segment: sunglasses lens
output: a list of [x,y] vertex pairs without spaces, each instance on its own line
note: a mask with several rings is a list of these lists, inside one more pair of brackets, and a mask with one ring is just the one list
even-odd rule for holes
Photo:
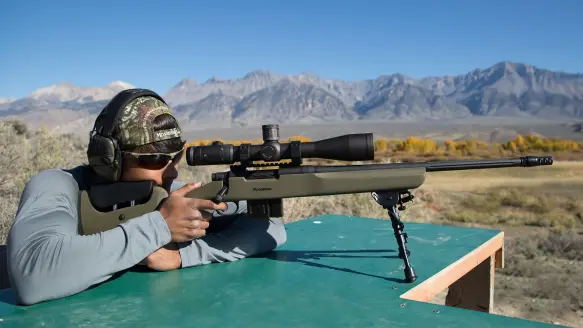
[[184,151],[182,151],[171,157],[171,154],[149,154],[139,155],[137,158],[138,163],[140,166],[152,168],[160,168],[166,166],[171,159],[174,165],[178,164],[182,158]]
[[138,157],[138,161],[139,165],[147,167],[162,167],[166,165],[170,159],[170,155],[142,155]]

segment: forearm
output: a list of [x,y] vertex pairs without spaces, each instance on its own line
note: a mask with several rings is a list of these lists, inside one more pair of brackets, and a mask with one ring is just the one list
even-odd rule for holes
[[68,174],[55,170],[43,172],[31,179],[23,191],[15,219],[8,236],[7,249],[7,264],[12,287],[18,300],[25,305],[75,294],[109,278],[115,273],[131,267],[171,241],[171,235],[164,219],[159,212],[153,212],[130,220],[111,230],[87,236],[77,234],[78,222],[78,188],[74,179]]
[[153,270],[160,271],[167,271],[181,268],[182,263],[180,254],[178,248],[177,244],[174,242],[172,242],[157,250],[153,253],[148,256],[142,263],[144,265]]
[[[86,236],[61,234],[56,232],[40,231],[22,239],[12,235],[8,247],[9,254],[8,265],[14,289],[21,303],[31,304],[75,294],[109,278],[115,273],[132,267],[157,249],[170,242],[170,234],[159,213],[154,213],[130,220],[125,224],[114,229],[100,233]],[[21,230],[17,228],[12,231],[22,238]],[[43,218],[50,221],[52,215],[60,215],[56,212]]]
[[217,232],[210,233],[203,237],[192,241],[178,244],[181,258],[181,267],[184,268],[212,263],[225,262],[230,262],[252,256],[269,252],[275,249],[286,242],[287,237],[285,228],[282,222],[278,218],[262,219],[251,219],[245,214],[237,214],[232,224]]

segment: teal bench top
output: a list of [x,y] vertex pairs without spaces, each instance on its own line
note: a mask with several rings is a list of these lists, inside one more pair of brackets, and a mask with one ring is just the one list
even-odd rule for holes
[[30,306],[16,306],[10,288],[0,293],[0,327],[270,327],[543,327],[547,324],[403,299],[401,295],[500,233],[493,230],[413,223],[405,222],[405,231],[409,236],[408,248],[411,252],[411,262],[418,276],[417,282],[409,284],[403,282],[402,260],[397,257],[397,247],[390,221],[337,215],[324,215],[287,224],[288,240],[281,248],[262,257],[249,258],[235,262],[214,264],[165,272],[138,270],[128,271],[120,277],[73,296]]

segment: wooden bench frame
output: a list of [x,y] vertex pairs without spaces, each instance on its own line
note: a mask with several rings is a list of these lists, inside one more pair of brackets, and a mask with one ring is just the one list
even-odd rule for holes
[[447,288],[449,289],[444,305],[460,308],[492,313],[494,306],[494,284],[495,268],[504,268],[504,232],[501,232],[480,246],[399,297],[417,301],[427,302],[436,295]]

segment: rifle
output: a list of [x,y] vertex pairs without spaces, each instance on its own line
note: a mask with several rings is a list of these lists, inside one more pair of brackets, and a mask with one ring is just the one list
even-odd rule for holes
[[[263,145],[242,144],[237,146],[216,141],[207,146],[191,146],[186,149],[186,161],[189,166],[214,165],[230,165],[229,171],[212,173],[212,181],[188,193],[187,197],[213,200],[214,202],[247,201],[248,216],[253,219],[285,216],[282,200],[286,198],[371,192],[374,200],[388,212],[399,249],[399,257],[404,261],[406,282],[415,282],[416,275],[409,261],[410,251],[406,248],[407,236],[397,210],[402,211],[406,209],[405,204],[415,199],[410,190],[421,186],[424,182],[426,172],[513,167],[532,167],[542,165],[552,165],[553,159],[549,156],[530,156],[514,158],[487,160],[461,160],[403,163],[323,166],[302,165],[304,158],[319,158],[348,161],[367,161],[374,160],[373,134],[349,134],[313,142],[292,141],[288,143],[279,143],[279,125],[262,125]],[[80,231],[84,234],[90,234],[111,229],[127,220],[156,210],[169,193],[151,181],[136,181],[97,185],[80,192]],[[285,164],[284,159],[292,160]]]

